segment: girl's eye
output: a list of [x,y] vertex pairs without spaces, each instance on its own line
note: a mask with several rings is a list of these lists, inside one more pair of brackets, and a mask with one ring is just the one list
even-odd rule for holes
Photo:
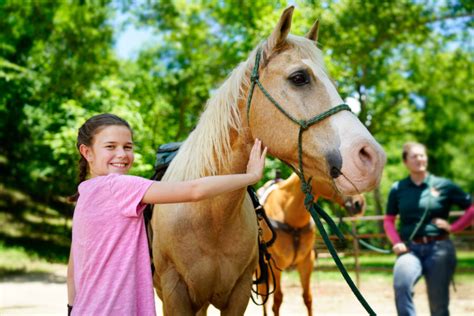
[[289,76],[288,80],[292,81],[290,82],[296,86],[302,86],[310,83],[310,78],[307,72],[303,70],[299,70],[301,71],[297,71]]
[[107,145],[106,148],[109,149],[114,149],[114,146],[112,145]]
[[127,151],[132,151],[133,149],[133,147],[131,146],[127,146],[123,148]]

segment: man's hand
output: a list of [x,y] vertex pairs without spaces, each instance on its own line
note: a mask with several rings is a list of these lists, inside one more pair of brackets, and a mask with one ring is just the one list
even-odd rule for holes
[[404,253],[408,252],[408,248],[407,247],[404,243],[400,242],[401,243],[396,243],[392,248],[393,251],[397,256]]

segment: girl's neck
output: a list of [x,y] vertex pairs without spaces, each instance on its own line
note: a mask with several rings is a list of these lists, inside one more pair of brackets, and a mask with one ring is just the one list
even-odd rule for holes
[[428,175],[428,172],[426,171],[422,171],[424,172],[414,172],[410,173],[410,177],[413,182],[417,185],[420,185],[425,179]]

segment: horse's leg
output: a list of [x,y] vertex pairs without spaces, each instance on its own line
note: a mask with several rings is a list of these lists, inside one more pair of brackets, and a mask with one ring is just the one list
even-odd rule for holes
[[207,311],[210,304],[208,303],[206,303],[196,314],[196,316],[205,316],[207,315]]
[[252,279],[253,272],[255,271],[255,265],[251,264],[244,272],[237,282],[232,291],[229,298],[227,306],[223,309],[221,309],[221,316],[240,316],[244,315],[246,309],[250,298],[251,293]]
[[311,291],[310,284],[311,275],[314,263],[314,253],[312,249],[308,254],[303,261],[302,261],[297,265],[297,269],[299,273],[300,277],[300,281],[303,289],[303,296],[304,302],[307,308],[308,314],[310,316],[312,315],[312,295]]
[[282,303],[283,297],[283,293],[281,287],[281,271],[277,269],[274,269],[274,274],[275,278],[274,283],[275,281],[275,289],[273,297],[273,305],[272,309],[275,316],[279,316],[279,311]]
[[195,311],[193,311],[190,297],[189,297],[186,284],[184,283],[177,272],[173,269],[169,269],[161,275],[161,288],[163,307],[163,316],[170,316],[179,315],[188,316],[195,316]]

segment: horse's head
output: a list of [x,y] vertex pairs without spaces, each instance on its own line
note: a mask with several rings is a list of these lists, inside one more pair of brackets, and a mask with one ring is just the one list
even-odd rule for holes
[[[284,114],[259,87],[255,87],[248,112],[248,120],[251,136],[260,138],[269,149],[269,153],[298,168],[298,138],[300,126],[288,117],[293,117],[297,121],[310,119],[344,103],[337,91],[334,83],[328,75],[325,69],[321,52],[316,46],[318,23],[315,24],[305,37],[301,37],[289,35],[293,10],[293,6],[284,11],[277,25],[270,36],[256,51],[261,51],[258,70],[259,80],[268,93],[288,115]],[[304,129],[302,134],[303,154],[303,168],[306,176],[312,176],[317,180],[334,183],[337,190],[344,195],[351,195],[372,189],[379,183],[385,160],[385,154],[381,147],[354,114],[346,109],[333,114]],[[258,53],[254,52],[250,58],[254,60]],[[254,65],[251,59],[248,64]]]
[[[366,209],[366,203],[364,195],[360,194],[348,196],[344,195],[340,195],[335,189],[334,184],[330,182],[318,181],[313,179],[312,184],[312,192],[314,195],[316,200],[320,197],[335,202],[346,210],[349,216],[360,216],[364,214]],[[292,177],[296,177],[296,175],[292,173]],[[300,181],[298,181],[298,185],[302,185]]]
[[343,206],[350,216],[361,216],[365,213],[366,207],[366,202],[364,196],[361,194],[357,195],[351,196],[345,196],[344,199],[344,204]]

